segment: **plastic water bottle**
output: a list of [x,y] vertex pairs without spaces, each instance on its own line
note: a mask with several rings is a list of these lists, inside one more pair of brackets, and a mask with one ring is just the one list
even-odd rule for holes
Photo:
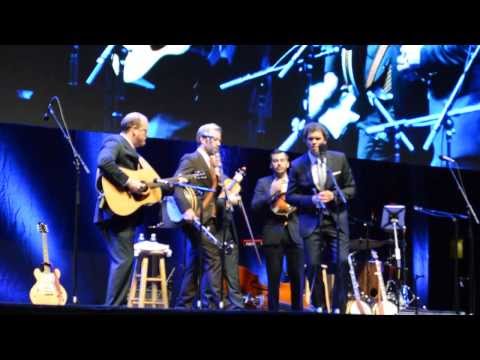
[[152,233],[150,239],[150,241],[157,242],[156,234],[154,233]]
[[140,242],[145,241],[145,237],[144,233],[140,233],[139,235],[138,242]]

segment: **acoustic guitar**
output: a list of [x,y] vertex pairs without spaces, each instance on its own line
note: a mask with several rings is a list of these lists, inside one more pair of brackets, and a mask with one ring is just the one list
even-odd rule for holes
[[46,225],[40,222],[37,226],[37,228],[41,235],[43,252],[43,265],[42,263],[43,270],[36,268],[33,273],[36,280],[36,282],[30,291],[29,295],[32,303],[38,305],[65,305],[67,301],[67,293],[59,281],[60,275],[60,270],[52,267],[49,260],[47,240],[47,234],[48,230]]
[[379,289],[377,300],[377,303],[374,305],[373,310],[374,315],[394,315],[398,314],[398,309],[396,305],[387,299],[386,290],[385,286],[382,272],[381,263],[378,259],[378,256],[376,250],[370,250],[376,266],[376,271],[375,275],[378,277]]
[[[142,162],[143,168],[138,170],[133,170],[120,167],[120,170],[126,174],[130,178],[143,182],[145,185],[145,191],[139,194],[134,194],[124,189],[119,188],[109,181],[106,177],[102,176],[101,182],[105,199],[110,209],[116,214],[122,216],[127,216],[135,212],[142,206],[150,206],[162,200],[162,193],[161,186],[166,183],[178,181],[180,177],[161,179],[154,169],[144,160]],[[187,175],[180,176],[188,180],[195,179],[203,179],[207,177],[203,171]]]
[[353,253],[348,255],[349,272],[350,274],[354,296],[354,300],[348,301],[346,308],[346,313],[354,315],[372,315],[372,311],[369,305],[361,299],[358,282],[356,277],[355,270],[352,259]]

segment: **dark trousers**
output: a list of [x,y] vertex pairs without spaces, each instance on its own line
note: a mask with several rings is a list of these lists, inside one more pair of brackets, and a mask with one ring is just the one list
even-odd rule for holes
[[[189,246],[187,246],[187,255],[185,271],[182,280],[179,294],[175,306],[181,308],[191,309],[193,306],[193,301],[200,296],[201,285],[200,280],[204,279],[205,287],[211,295],[213,304],[215,308],[220,300],[220,249],[214,245],[204,236],[199,234],[199,232],[190,226],[185,226],[184,231],[189,241]],[[214,224],[209,224],[210,231],[215,235],[216,233]]]
[[287,269],[291,287],[291,306],[292,310],[303,310],[303,294],[304,272],[304,248],[292,241],[287,229],[284,229],[280,244],[272,245],[265,245],[263,248],[265,256],[268,280],[268,307],[270,311],[279,311],[279,292],[283,261],[284,256],[286,256],[287,264]]
[[394,153],[395,153],[393,136],[385,133],[369,134],[365,131],[367,127],[383,123],[383,117],[377,112],[375,111],[365,116],[365,117],[361,122],[357,123],[358,133],[357,158],[381,161],[391,161],[395,160]]
[[[225,308],[232,310],[244,309],[244,303],[240,285],[239,272],[239,247],[237,243],[233,242],[234,246],[232,251],[223,255],[223,274],[222,279],[226,284],[226,291],[224,291],[222,295],[225,300]],[[206,277],[204,276],[202,280],[202,286],[204,290],[202,300],[203,307],[210,308],[214,307],[213,301],[213,297],[210,290],[206,285]],[[228,229],[223,228],[215,236],[221,241],[225,241],[229,243],[233,241],[232,232]]]
[[323,218],[322,225],[318,227],[308,236],[304,239],[306,256],[307,270],[307,274],[312,290],[311,304],[315,307],[323,307],[324,301],[324,288],[321,275],[321,264],[329,264],[329,273],[335,273],[335,281],[333,289],[333,298],[332,305],[334,309],[339,309],[344,312],[347,299],[347,278],[348,264],[347,260],[348,254],[348,236],[339,228],[339,249],[337,245],[337,231],[332,218],[327,216]]
[[101,225],[101,230],[106,243],[110,258],[110,265],[105,305],[126,305],[132,275],[133,271],[132,266],[134,255],[133,241],[138,221],[137,216],[131,216],[127,217],[115,217]]

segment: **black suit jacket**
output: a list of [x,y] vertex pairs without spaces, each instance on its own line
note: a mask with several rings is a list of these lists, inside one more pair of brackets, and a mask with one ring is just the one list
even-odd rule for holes
[[[102,191],[100,179],[99,175],[104,176],[111,182],[120,189],[128,189],[125,185],[129,177],[119,169],[119,166],[129,169],[135,170],[138,168],[139,156],[135,149],[129,144],[127,140],[120,135],[113,135],[106,138],[103,143],[100,150],[97,161],[97,165],[98,169],[96,183],[97,189]],[[101,223],[110,219],[114,216],[103,197],[103,193],[98,195],[94,218],[94,223]]]
[[[289,174],[289,181],[286,199],[291,205],[297,206],[299,219],[299,229],[300,235],[304,238],[310,235],[319,224],[319,218],[318,211],[312,200],[313,190],[315,187],[311,172],[311,163],[307,152],[293,161],[291,167]],[[334,176],[347,201],[353,198],[355,194],[355,184],[353,176],[347,160],[344,154],[340,152],[327,151],[326,158],[326,165],[331,171],[331,175]],[[346,207],[336,195],[335,199],[326,205],[328,210],[332,215],[334,221],[338,221],[339,226],[344,233],[348,235],[348,215]],[[330,176],[327,176],[325,187],[326,190],[334,191],[334,184]],[[337,220],[337,210],[339,214]]]
[[[196,179],[191,181],[192,185],[211,188],[213,184],[213,179],[211,176],[209,167],[202,156],[198,151],[192,153],[186,154],[182,157],[178,168],[176,171],[175,176],[192,174],[197,171],[203,171],[206,175],[206,179]],[[191,207],[191,205],[185,196],[183,188],[177,187],[174,192],[174,197],[178,207],[182,213]],[[203,214],[202,223],[206,223],[213,215],[213,209],[216,205],[218,194],[218,188],[217,188],[213,198],[207,207],[203,209]],[[200,207],[203,199],[207,194],[207,192],[200,197],[198,197]]]
[[[251,205],[253,211],[264,220],[262,232],[263,232],[263,245],[279,245],[284,227],[284,224],[286,217],[276,215],[269,209],[273,199],[270,193],[271,185],[274,179],[274,176],[269,176],[258,179]],[[287,228],[292,240],[299,245],[303,245],[303,241],[298,232],[298,218],[295,212],[288,217],[288,223]]]

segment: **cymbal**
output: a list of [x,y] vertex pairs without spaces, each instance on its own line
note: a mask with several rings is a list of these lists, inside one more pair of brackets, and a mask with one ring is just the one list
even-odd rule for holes
[[364,250],[368,249],[379,248],[384,246],[390,243],[389,241],[383,241],[371,239],[361,238],[357,238],[359,239],[354,239],[350,240],[349,245],[350,249],[357,250]]

